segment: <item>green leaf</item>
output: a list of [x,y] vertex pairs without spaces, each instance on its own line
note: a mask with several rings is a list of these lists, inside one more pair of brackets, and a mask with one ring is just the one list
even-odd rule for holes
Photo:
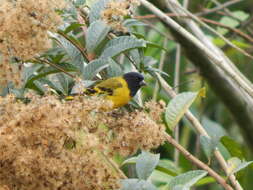
[[82,71],[83,79],[88,80],[90,80],[97,74],[102,70],[109,66],[109,59],[111,58],[104,59],[105,58],[101,59],[96,59],[92,61],[83,68],[83,73]]
[[156,43],[150,42],[150,40],[147,44],[148,47],[151,47],[160,49],[166,51],[167,53],[171,52],[169,50],[163,47],[163,46]]
[[153,154],[148,152],[142,151],[142,153],[137,157],[136,164],[136,169],[137,175],[139,179],[143,179],[146,180],[151,174],[157,165],[159,161],[160,155],[158,154]]
[[126,19],[123,23],[123,24],[125,27],[140,26],[147,26],[147,24],[135,19],[131,18],[130,19]]
[[239,144],[235,141],[229,137],[227,136],[223,136],[220,141],[221,141],[221,142],[226,148],[233,158],[234,157],[240,157],[238,158],[242,159],[244,158],[244,154],[242,150],[243,150],[240,144]]
[[124,179],[126,180],[122,180],[121,183],[122,187],[121,190],[157,190],[157,189],[154,185],[147,181],[138,179]]
[[[244,49],[252,47],[251,46],[251,44],[249,43],[244,42],[246,41],[241,41],[234,39],[235,40],[230,40],[233,44],[239,47]],[[220,47],[224,47],[222,46],[226,45],[226,42],[223,40],[217,37],[218,38],[213,38],[213,43],[216,43],[214,44]]]
[[110,0],[97,0],[92,6],[90,10],[89,17],[89,22],[92,23],[95,21],[100,19],[101,18],[101,14],[104,9],[106,8],[107,4]]
[[181,188],[181,189],[183,188],[188,189],[195,184],[195,183],[206,175],[207,175],[207,172],[203,170],[193,170],[195,171],[190,171],[183,174],[177,176],[172,179],[169,184],[169,190],[173,190]]
[[205,136],[201,135],[200,138],[200,142],[203,150],[209,160],[210,160],[211,157],[213,152],[218,145],[219,143],[220,138],[216,136],[217,137],[210,137],[212,138]]
[[32,64],[34,65],[24,67],[24,70],[22,74],[22,76],[25,86],[29,81],[29,80],[38,74],[37,71],[43,67],[43,65],[41,64]]
[[84,59],[80,51],[69,41],[63,37],[61,36],[55,36],[54,38],[59,44],[63,49],[63,51],[68,55],[66,56],[70,59],[70,63],[80,70],[81,71],[83,67],[86,63],[85,64]]
[[51,76],[51,80],[49,81],[51,81],[53,86],[52,86],[55,90],[60,91],[64,96],[68,95],[70,84],[72,82],[73,82],[72,78],[71,78],[67,75],[63,73],[58,73]]
[[[240,23],[236,20],[230,17],[226,16],[225,16],[221,18],[220,23],[221,23],[227,26],[234,28],[238,26],[239,24]],[[228,31],[229,30],[221,27],[218,27],[217,32],[223,35],[225,35]]]
[[142,62],[142,56],[138,49],[133,49],[129,51],[129,54],[131,58],[137,65],[140,64],[141,60]]
[[145,67],[147,67],[155,65],[158,61],[154,58],[150,56],[144,56],[142,60],[143,63]]
[[[180,174],[181,169],[177,167],[174,163],[175,162],[173,162],[169,160],[159,160],[159,161],[156,167],[156,170],[161,172],[164,173],[165,173],[171,176],[175,176],[179,174]],[[131,158],[124,160],[122,164],[121,165],[121,166],[129,164],[136,164],[137,157],[131,157]]]
[[121,165],[122,166],[126,165],[127,164],[136,164],[137,157],[132,157],[130,158],[129,158],[123,161]]
[[[237,28],[235,27],[239,26],[240,22],[237,20],[233,18],[227,16],[223,16],[220,21],[220,23],[221,23],[232,28]],[[250,15],[242,11],[234,11],[232,14],[237,18],[242,21],[246,20],[249,16]],[[218,27],[217,32],[218,32],[224,35],[228,32],[228,29],[222,28],[223,27]]]
[[249,165],[253,163],[253,161],[248,161],[250,162],[243,161],[236,157],[233,157],[229,159],[228,162],[228,176],[229,176],[243,169]]
[[[44,67],[43,68],[44,64],[36,64],[38,63],[34,64],[35,70],[32,69],[34,68],[27,67],[29,68],[25,68],[25,79],[26,77],[25,84],[25,88],[28,88],[33,89],[34,85],[33,82],[37,80],[39,80],[51,74],[62,72],[62,71],[59,70],[52,67]],[[73,68],[73,66],[69,64],[63,63],[61,64],[56,64],[60,67],[64,69],[64,70],[69,72],[76,71],[76,68]],[[35,65],[41,65],[41,67],[38,66],[38,69],[36,69]],[[30,75],[28,74],[30,71]],[[26,70],[27,69],[29,70]]]
[[190,190],[190,188],[188,187],[186,187],[182,185],[178,185],[174,187],[173,190]]
[[107,35],[110,29],[110,27],[106,25],[106,23],[100,20],[96,20],[98,21],[93,22],[89,27],[87,31],[86,40],[86,47],[88,51],[89,52],[93,52],[100,44],[105,38]]
[[206,117],[204,117],[202,121],[203,126],[207,132],[210,137],[214,137],[214,138],[218,137],[221,138],[223,136],[227,135],[227,134],[223,127],[218,123],[209,119]]
[[63,32],[66,34],[67,34],[72,31],[79,28],[80,27],[85,25],[83,24],[81,24],[77,22],[74,22],[72,23],[68,26],[66,28]]
[[249,18],[250,15],[247,13],[243,11],[233,11],[232,14],[237,18],[242,21],[244,21]]
[[169,75],[165,72],[159,69],[151,67],[146,67],[145,70],[147,72],[160,73],[158,74],[164,75],[168,77]]
[[33,82],[33,83],[35,86],[35,90],[42,94],[46,92],[48,90],[45,88],[45,84],[47,84],[46,79],[40,78],[42,79],[39,79]]
[[107,73],[109,77],[113,77],[122,75],[123,73],[123,72],[121,68],[113,59],[109,59],[109,67],[107,67]]
[[75,0],[74,3],[75,6],[77,7],[81,6],[85,4],[86,0]]
[[169,183],[172,178],[173,180],[173,176],[171,176],[163,172],[156,170],[154,170],[151,175],[149,179],[151,180],[152,184],[157,185],[155,186],[159,186],[163,184],[164,184],[164,185]]
[[121,36],[123,37],[118,37],[111,40],[107,43],[105,47],[103,52],[102,53],[101,57],[105,58],[106,57],[112,57],[117,55],[122,52],[135,48],[146,47],[146,41],[141,39],[138,39],[134,37],[130,36]]
[[195,185],[196,186],[206,185],[209,184],[217,182],[216,181],[213,177],[207,176],[209,177],[205,177],[199,180]]
[[25,93],[24,88],[18,89],[13,88],[9,88],[9,92],[12,94],[14,94],[16,98],[18,98],[23,99],[24,97],[24,91]]
[[168,174],[172,176],[176,176],[177,175],[180,173],[181,169],[177,167],[174,163],[175,162],[173,162],[169,160],[160,160],[156,168],[158,170]]
[[172,130],[173,130],[176,125],[183,116],[193,102],[196,98],[198,94],[199,93],[193,92],[185,92],[179,94],[171,100],[167,106],[165,113],[165,120],[168,127]]

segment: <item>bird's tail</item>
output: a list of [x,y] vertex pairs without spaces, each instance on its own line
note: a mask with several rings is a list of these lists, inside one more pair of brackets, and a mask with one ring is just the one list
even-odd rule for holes
[[64,99],[68,101],[73,100],[75,96],[80,95],[85,95],[92,96],[98,94],[98,91],[92,88],[86,88],[81,92],[83,93],[74,93],[70,95],[65,97]]

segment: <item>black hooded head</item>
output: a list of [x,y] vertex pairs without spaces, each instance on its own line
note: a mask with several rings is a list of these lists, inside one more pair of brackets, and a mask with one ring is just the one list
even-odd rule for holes
[[123,77],[126,81],[130,90],[130,96],[133,97],[142,86],[146,85],[146,83],[144,81],[144,76],[137,72],[130,72],[125,74],[124,73]]

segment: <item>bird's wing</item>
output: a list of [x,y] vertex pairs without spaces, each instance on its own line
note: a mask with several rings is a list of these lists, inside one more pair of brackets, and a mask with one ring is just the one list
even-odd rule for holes
[[114,91],[115,90],[119,88],[123,87],[123,85],[119,79],[117,78],[119,77],[114,77],[109,79],[108,79],[99,83],[99,84],[95,86],[95,87],[103,92],[100,93],[109,94],[107,95],[112,95]]
[[88,88],[85,90],[85,94],[91,95],[100,94],[112,95],[115,89],[123,87],[123,83],[122,85],[121,80],[118,79],[118,77],[115,77],[108,79],[100,82],[96,85],[90,88]]

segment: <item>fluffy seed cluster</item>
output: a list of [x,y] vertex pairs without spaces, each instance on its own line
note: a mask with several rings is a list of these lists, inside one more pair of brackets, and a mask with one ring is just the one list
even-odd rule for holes
[[15,72],[14,66],[9,66],[10,59],[14,57],[22,60],[26,60],[31,58],[37,54],[42,52],[46,50],[51,47],[51,42],[48,36],[47,31],[55,31],[57,27],[61,23],[61,19],[59,15],[54,11],[57,9],[62,9],[65,5],[65,1],[63,0],[0,0],[0,54],[2,58],[0,61],[0,67],[1,69],[0,78],[5,80],[0,82],[0,84],[7,83],[4,81],[13,81],[17,84],[20,79],[20,75]]
[[104,157],[115,153],[119,153],[123,155],[129,155],[135,153],[139,148],[144,149],[150,149],[159,146],[163,141],[164,127],[152,120],[146,112],[142,111],[137,111],[130,113],[123,111],[104,112],[105,108],[112,107],[111,103],[97,97],[77,97],[72,101],[60,101],[56,96],[50,96],[40,97],[32,94],[28,96],[31,102],[25,104],[10,95],[0,100],[0,188],[5,189],[33,190],[56,189],[98,190],[105,189],[115,190],[119,188],[119,176]]
[[148,112],[150,117],[155,121],[159,123],[162,121],[161,118],[161,116],[164,111],[166,106],[165,102],[161,100],[162,101],[157,102],[152,100],[150,101],[149,101],[145,103],[145,108],[147,109],[147,113]]
[[147,113],[137,111],[131,113],[122,115],[119,120],[117,116],[116,118],[110,120],[107,124],[112,129],[112,133],[113,137],[110,143],[110,147],[112,152],[117,152],[121,155],[126,156],[136,153],[137,150],[141,149],[145,150],[149,150],[157,147],[162,144],[165,140],[163,134],[165,130],[164,125],[159,125],[146,114]]
[[22,69],[23,69],[22,65],[14,64],[9,64],[8,61],[5,61],[1,62],[0,60],[0,92],[2,92],[2,87],[6,86],[9,80],[13,82],[15,86],[20,87],[22,85],[22,81],[21,77]]
[[140,4],[138,0],[112,0],[107,4],[107,8],[103,11],[101,16],[104,21],[111,26],[114,30],[119,31],[126,32],[127,30],[123,25],[124,18],[127,16],[130,16],[132,11],[134,7],[138,6]]
[[13,0],[1,0],[0,9],[0,50],[3,55],[9,57],[15,56],[23,60],[28,59],[32,57],[36,54],[48,49],[51,45],[49,38],[46,31],[55,31],[61,20],[60,16],[55,12],[55,9],[63,8],[64,4],[64,0],[19,0],[11,1]]

